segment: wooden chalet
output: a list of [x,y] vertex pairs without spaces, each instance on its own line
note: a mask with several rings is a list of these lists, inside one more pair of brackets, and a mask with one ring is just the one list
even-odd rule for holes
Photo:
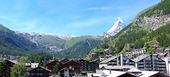
[[28,72],[28,77],[49,77],[50,75],[50,73],[51,71],[43,67],[38,67],[33,69],[29,71]]

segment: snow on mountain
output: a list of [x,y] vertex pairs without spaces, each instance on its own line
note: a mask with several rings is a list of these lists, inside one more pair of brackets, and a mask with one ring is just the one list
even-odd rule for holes
[[115,35],[123,29],[125,25],[124,26],[123,21],[119,16],[116,21],[110,29],[106,32],[104,36],[107,37],[114,36]]
[[[27,36],[31,37],[29,36],[35,37],[33,36],[40,37],[46,37],[44,36],[48,37],[52,37],[59,38],[64,40],[68,40],[76,36],[64,35],[58,35],[51,33],[43,33],[29,32],[21,32],[15,31],[16,34],[25,35],[23,36]],[[33,42],[35,41],[33,40],[32,40]],[[30,39],[31,39],[31,38],[30,37]],[[37,38],[37,40],[38,40],[38,39]]]

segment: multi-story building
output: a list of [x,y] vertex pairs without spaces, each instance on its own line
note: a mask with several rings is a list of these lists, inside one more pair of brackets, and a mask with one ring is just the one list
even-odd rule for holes
[[81,59],[76,62],[80,63],[82,66],[81,67],[81,71],[84,72],[95,72],[97,68],[98,69],[99,68],[99,64],[96,62],[95,61],[91,62]]
[[144,55],[139,56],[136,58],[132,60],[135,62],[136,69],[137,68],[143,71],[160,71],[162,73],[166,73],[166,62],[165,61],[158,57],[157,56],[157,55],[144,54]]
[[130,59],[129,58],[125,56],[120,55],[118,56],[113,56],[100,62],[99,68],[113,70],[118,70],[125,71],[130,69],[131,68],[135,66],[135,62]]

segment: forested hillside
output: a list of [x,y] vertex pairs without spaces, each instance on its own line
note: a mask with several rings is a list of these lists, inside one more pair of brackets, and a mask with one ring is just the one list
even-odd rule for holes
[[116,35],[112,37],[108,38],[105,38],[103,42],[97,47],[92,50],[85,58],[85,59],[92,60],[96,58],[96,55],[95,57],[91,55],[91,53],[96,54],[97,54],[104,51],[106,49],[112,50],[114,53],[113,55],[126,52],[127,50],[129,51],[133,49],[141,48],[145,47],[147,49],[147,53],[154,53],[156,48],[159,47],[169,47],[170,45],[170,34],[169,36],[170,28],[170,8],[170,0],[161,0],[161,2],[149,8],[148,8],[139,14],[136,18],[136,19],[120,32]]

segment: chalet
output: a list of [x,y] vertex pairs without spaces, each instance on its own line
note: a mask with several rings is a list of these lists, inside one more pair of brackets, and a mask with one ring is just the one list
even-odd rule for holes
[[155,55],[145,54],[140,56],[139,56],[136,58],[132,60],[135,62],[136,69],[137,67],[139,70],[146,71],[160,71],[162,73],[166,73],[166,62],[160,58]]
[[82,66],[81,67],[81,71],[84,72],[95,72],[97,68],[98,70],[99,68],[99,64],[96,62],[95,61],[91,62],[81,59],[76,62],[80,63]]
[[80,74],[81,73],[80,66],[81,68],[81,64],[75,61],[71,60],[71,61],[66,62],[61,65],[60,76],[63,77],[71,77],[77,75],[75,74]]
[[11,68],[12,68],[15,63],[13,61],[9,60],[5,60],[6,66],[5,64],[5,69],[7,70],[4,70],[6,74],[5,73],[5,77],[10,77]]
[[50,73],[51,71],[43,67],[38,67],[33,69],[29,71],[28,72],[28,77],[49,77],[50,75]]

